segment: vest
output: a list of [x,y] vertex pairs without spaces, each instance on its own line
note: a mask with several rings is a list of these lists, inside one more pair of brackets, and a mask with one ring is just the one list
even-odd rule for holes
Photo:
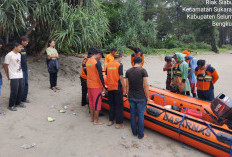
[[213,76],[212,78],[212,73],[208,71],[207,72],[207,67],[206,70],[202,70],[198,69],[196,72],[197,80],[197,84],[198,90],[209,90],[210,88],[211,83],[212,85]]
[[80,76],[81,78],[86,79],[87,79],[87,76],[84,70],[83,66],[86,66],[86,63],[88,60],[87,56],[85,56],[82,62],[82,70]]
[[91,59],[90,57],[86,63],[87,77],[87,87],[90,88],[103,88],[102,84],[99,77],[98,71],[96,67],[97,61],[94,57],[91,57]]
[[119,63],[115,61],[112,62],[107,64],[107,86],[109,91],[114,90],[118,90],[119,82],[120,79],[119,72],[120,63]]

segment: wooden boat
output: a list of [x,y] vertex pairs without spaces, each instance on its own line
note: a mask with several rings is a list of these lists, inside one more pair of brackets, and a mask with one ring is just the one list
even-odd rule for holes
[[[179,94],[173,93],[169,91],[162,89],[150,86],[149,91],[151,102],[147,106],[145,113],[144,122],[145,126],[186,144],[194,147],[214,156],[230,156],[231,152],[232,136],[232,131],[227,124],[218,121],[217,115],[213,112],[211,103]],[[124,117],[130,120],[130,106],[127,97],[124,97]],[[108,98],[104,95],[102,106],[105,109],[109,110]],[[231,99],[229,100],[232,109]]]

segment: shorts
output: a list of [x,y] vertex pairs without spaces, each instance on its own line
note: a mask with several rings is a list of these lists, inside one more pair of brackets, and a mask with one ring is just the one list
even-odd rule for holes
[[89,106],[90,108],[94,108],[95,110],[99,111],[101,110],[102,96],[102,88],[88,88],[88,92]]

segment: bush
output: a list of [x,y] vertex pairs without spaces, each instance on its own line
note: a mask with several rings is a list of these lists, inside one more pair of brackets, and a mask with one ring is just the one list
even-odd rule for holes
[[228,45],[224,45],[221,47],[227,49],[232,50],[232,45],[226,44]]
[[178,46],[178,41],[176,37],[174,36],[172,37],[166,37],[165,41],[164,39],[165,47],[165,48],[169,49],[173,48],[177,48]]
[[125,41],[123,37],[116,37],[111,44],[106,47],[107,50],[109,50],[113,47],[115,47],[119,52],[126,53],[127,49]]
[[187,35],[182,35],[181,37],[181,41],[184,43],[190,43],[194,42],[195,44],[196,40],[195,35],[193,34],[189,34]]
[[198,42],[200,43],[196,42],[194,43],[184,44],[183,43],[182,48],[187,49],[211,49],[211,46],[209,44],[202,42]]

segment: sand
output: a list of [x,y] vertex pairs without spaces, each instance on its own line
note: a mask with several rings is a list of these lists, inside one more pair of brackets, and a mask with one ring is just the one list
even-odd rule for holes
[[[7,115],[0,115],[0,157],[70,157],[74,156],[81,157],[143,157],[166,156],[182,157],[185,156],[196,156],[201,157],[209,155],[190,147],[190,150],[183,148],[181,143],[149,129],[145,129],[148,138],[140,140],[133,136],[132,137],[129,120],[125,120],[125,125],[124,129],[117,129],[105,125],[101,126],[94,126],[90,121],[89,113],[87,108],[80,105],[81,97],[81,89],[79,77],[81,58],[60,56],[61,69],[58,78],[58,84],[62,90],[55,92],[49,89],[49,81],[47,69],[44,57],[37,63],[32,62],[33,58],[29,57],[28,62],[30,70],[29,75],[29,99],[33,101],[24,109],[19,108],[18,111],[14,112],[7,110],[9,94],[9,81],[6,80],[5,74],[3,74],[4,82],[2,89],[2,95],[0,98],[0,105]],[[232,97],[232,72],[230,68],[232,64],[231,60],[232,56],[229,52],[224,54],[197,55],[197,59],[206,58],[209,63],[218,70],[220,78],[215,87],[215,94],[222,92]],[[146,56],[145,68],[147,69],[149,76],[149,83],[156,86],[164,88],[166,73],[162,71],[164,56]],[[130,67],[130,56],[123,58],[124,67],[124,71]],[[24,150],[21,146],[25,144],[32,144],[37,144],[32,148]],[[69,107],[66,113],[60,113],[57,111],[65,106]],[[108,113],[104,112],[105,116],[100,119],[106,123],[108,122]],[[56,119],[54,122],[48,122],[46,118],[49,116]]]

